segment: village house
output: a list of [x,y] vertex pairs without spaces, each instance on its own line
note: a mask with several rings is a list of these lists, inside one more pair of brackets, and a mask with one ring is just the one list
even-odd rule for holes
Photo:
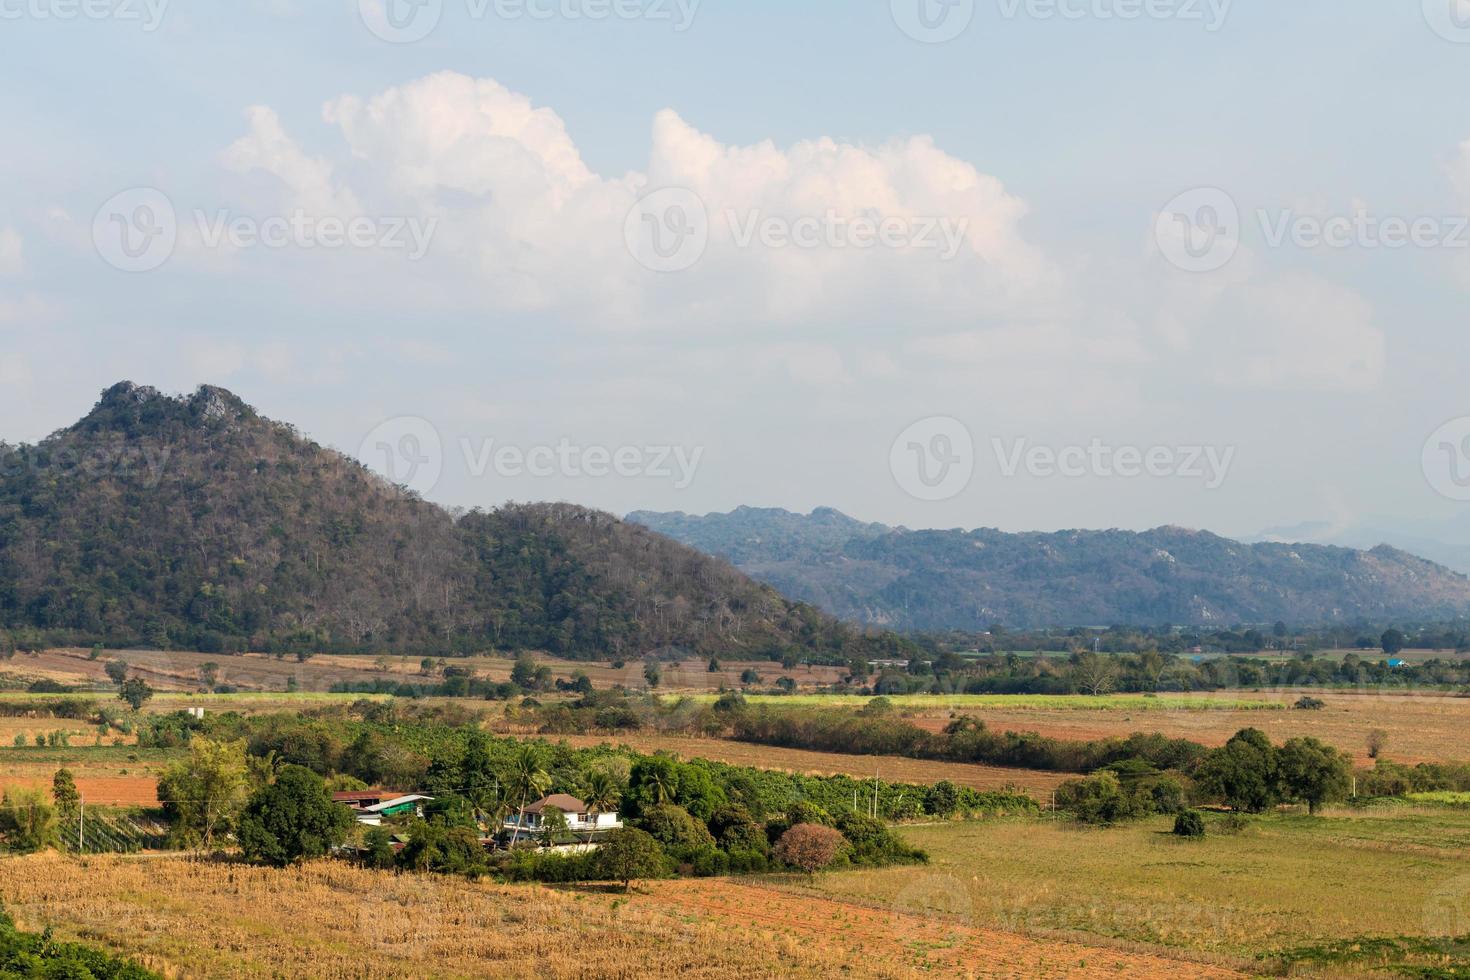
[[334,793],[332,799],[349,807],[359,823],[369,826],[381,826],[384,818],[410,814],[423,817],[423,804],[434,799],[430,796],[387,790],[371,790]]
[[512,839],[542,841],[548,829],[548,811],[557,810],[565,817],[568,840],[554,844],[557,849],[583,849],[595,845],[610,832],[624,827],[617,811],[593,812],[583,801],[567,794],[553,794],[526,806],[506,819],[501,825],[501,837],[508,841]]

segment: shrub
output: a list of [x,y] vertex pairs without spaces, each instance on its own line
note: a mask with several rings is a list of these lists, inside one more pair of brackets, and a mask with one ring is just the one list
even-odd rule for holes
[[0,838],[10,850],[21,853],[31,853],[54,845],[56,841],[56,818],[54,809],[46,803],[40,791],[26,790],[7,790],[0,799]]
[[1205,827],[1203,819],[1198,812],[1191,810],[1186,810],[1179,813],[1176,818],[1173,830],[1174,835],[1187,838],[1201,838],[1205,836]]
[[1093,824],[1109,824],[1138,815],[1134,801],[1124,792],[1116,774],[1106,771],[1082,779],[1065,782],[1056,790],[1056,800],[1059,807],[1070,812],[1081,822]]
[[1294,703],[1293,708],[1297,710],[1323,710],[1325,707],[1325,702],[1321,699],[1309,696],[1304,696]]
[[815,824],[797,824],[785,832],[777,843],[773,853],[778,859],[805,872],[811,877],[818,871],[832,864],[847,843],[842,834],[835,829]]

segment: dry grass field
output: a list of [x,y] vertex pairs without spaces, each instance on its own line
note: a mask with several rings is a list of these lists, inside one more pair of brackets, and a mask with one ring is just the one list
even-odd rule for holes
[[1044,801],[1053,789],[1071,776],[1067,774],[885,756],[859,756],[773,747],[720,739],[667,736],[624,735],[613,737],[589,736],[556,736],[577,747],[591,747],[606,743],[627,746],[644,753],[664,751],[676,753],[685,759],[702,758],[737,765],[812,775],[843,774],[860,778],[878,777],[891,782],[931,783],[947,780],[979,790],[999,790],[1014,787]]
[[[940,971],[949,976],[1176,977],[1183,964],[1154,955],[1023,938],[901,911],[880,911],[823,897],[794,897],[769,887],[722,880],[647,883],[629,897],[595,888],[554,890],[372,872],[328,861],[286,871],[176,859],[96,858],[77,860],[45,855],[0,863],[0,892],[22,928],[52,927],[60,938],[81,940],[131,955],[168,976],[248,977],[422,977],[713,978],[767,976],[918,977]],[[1186,964],[1190,976],[1227,978],[1232,972]]]
[[[173,651],[105,651],[94,661],[87,649],[53,649],[33,655],[19,655],[5,664],[6,671],[29,680],[46,679],[69,685],[109,686],[104,669],[108,660],[121,660],[157,690],[175,692],[201,690],[200,668],[209,662],[218,665],[216,683],[254,692],[284,692],[288,679],[294,679],[300,692],[324,692],[338,682],[371,683],[378,680],[427,684],[440,678],[422,674],[420,657],[317,655],[300,664],[293,656],[280,659],[260,654],[228,655]],[[789,676],[805,687],[835,683],[846,672],[839,667],[801,666],[788,671],[769,661],[729,661],[712,674],[705,659],[663,664],[660,691],[706,692],[741,687],[740,676],[747,669],[756,670],[765,684],[773,684],[778,677]],[[621,670],[608,665],[569,661],[533,654],[535,661],[550,668],[555,678],[569,680],[576,671],[585,672],[599,690],[620,684],[632,688],[646,687],[642,660],[630,659]],[[455,658],[446,662],[492,681],[508,681],[514,661],[503,657]]]
[[[1034,731],[1059,738],[1092,739],[1143,731],[1190,739],[1209,745],[1221,745],[1242,727],[1260,728],[1278,742],[1297,736],[1315,736],[1351,754],[1358,766],[1372,765],[1366,750],[1367,733],[1380,728],[1389,734],[1386,756],[1402,763],[1470,761],[1470,744],[1463,735],[1470,727],[1470,699],[1444,695],[1406,695],[1359,693],[1315,693],[1326,705],[1319,711],[1285,709],[1305,692],[1275,693],[1242,692],[1237,697],[1248,703],[1278,701],[1285,710],[1155,710],[1139,711],[1113,706],[1113,700],[1081,698],[1065,708],[1031,706],[1019,698],[1010,706],[988,704],[984,709],[913,709],[916,723],[938,730],[957,713],[981,717],[992,729]],[[1232,695],[1216,693],[1207,696],[1215,702]]]

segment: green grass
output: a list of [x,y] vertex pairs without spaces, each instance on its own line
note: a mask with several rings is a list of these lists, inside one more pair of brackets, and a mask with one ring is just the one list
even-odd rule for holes
[[[1061,710],[1111,710],[1131,712],[1166,711],[1265,711],[1286,710],[1282,702],[1211,697],[1120,695],[1097,697],[1074,695],[889,695],[887,699],[899,708],[941,709],[980,708],[1050,711]],[[749,703],[806,707],[860,706],[872,701],[871,696],[802,694],[798,695],[746,695]],[[710,703],[719,698],[718,694],[696,694],[692,695],[666,695],[665,700],[687,697],[696,702]]]
[[1319,818],[1290,814],[1257,817],[1238,835],[1219,833],[1219,819],[1208,815],[1209,836],[1194,842],[1170,835],[1171,819],[1159,818],[1109,829],[1087,829],[1066,821],[1002,821],[907,828],[902,834],[934,859],[928,869],[884,869],[819,877],[821,891],[903,910],[951,915],[984,927],[1169,947],[1257,972],[1272,972],[1284,964],[1326,962],[1352,976],[1386,964],[1393,970],[1430,963],[1470,970],[1470,946],[1423,941],[1463,932],[1465,903],[1470,902],[1470,814],[1440,807],[1384,811],[1332,811]]
[[1454,806],[1470,806],[1470,792],[1439,791],[1435,792],[1414,793],[1409,795],[1410,800],[1419,803]]

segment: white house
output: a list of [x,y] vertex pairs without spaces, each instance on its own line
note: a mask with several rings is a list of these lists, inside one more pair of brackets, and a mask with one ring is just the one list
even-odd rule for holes
[[549,809],[556,809],[564,813],[569,832],[589,841],[594,837],[624,827],[616,811],[602,812],[592,812],[584,802],[568,794],[553,794],[529,805],[507,818],[502,826],[503,832],[521,836],[535,836],[545,829],[544,814]]

